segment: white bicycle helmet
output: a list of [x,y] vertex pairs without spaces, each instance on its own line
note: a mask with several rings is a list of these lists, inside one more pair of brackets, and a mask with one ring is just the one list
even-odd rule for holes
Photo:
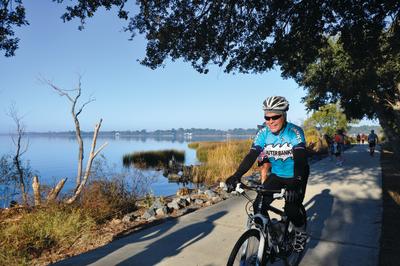
[[289,110],[289,104],[285,97],[279,96],[273,96],[265,99],[263,103],[263,110],[266,112],[272,112],[283,113]]

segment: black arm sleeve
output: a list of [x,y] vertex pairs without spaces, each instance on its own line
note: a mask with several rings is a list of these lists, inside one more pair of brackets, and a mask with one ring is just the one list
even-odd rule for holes
[[293,152],[294,168],[294,177],[301,177],[302,180],[306,180],[308,178],[309,172],[309,167],[307,159],[307,154],[306,149],[302,147],[297,147],[299,148],[294,148]]
[[254,149],[252,148],[249,152],[244,158],[236,171],[233,175],[236,179],[240,179],[251,167],[256,160],[262,149]]

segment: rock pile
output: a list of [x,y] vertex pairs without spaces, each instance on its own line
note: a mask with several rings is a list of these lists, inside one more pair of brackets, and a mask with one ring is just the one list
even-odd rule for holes
[[196,209],[214,204],[223,200],[227,197],[226,193],[220,191],[208,189],[194,189],[182,188],[177,191],[176,196],[167,199],[161,198],[156,198],[152,204],[140,216],[135,212],[127,214],[123,217],[122,221],[126,222],[139,221],[146,221],[150,222],[160,218],[164,218],[169,216],[176,217],[192,211]]

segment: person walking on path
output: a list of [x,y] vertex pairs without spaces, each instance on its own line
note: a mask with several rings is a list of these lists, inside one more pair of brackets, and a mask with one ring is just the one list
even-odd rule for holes
[[342,153],[343,153],[344,145],[344,135],[343,135],[341,130],[337,130],[336,135],[335,133],[333,147],[334,153],[336,157],[336,165],[338,166],[342,166],[344,161]]
[[328,151],[329,159],[332,160],[333,160],[334,151],[333,150],[333,141],[331,137],[328,134],[324,134],[324,138],[326,142],[328,147]]
[[[285,207],[285,212],[294,225],[295,235],[294,249],[300,253],[304,248],[308,237],[306,231],[306,212],[302,204],[304,197],[309,173],[309,169],[305,145],[306,142],[303,130],[299,127],[287,121],[287,112],[289,108],[289,103],[284,97],[278,96],[267,97],[263,104],[264,116],[267,126],[260,130],[256,136],[249,152],[242,161],[235,173],[226,180],[226,184],[229,190],[233,190],[240,179],[251,167],[261,153],[264,152],[267,156],[268,161],[271,165],[271,173],[263,184],[266,189],[278,190],[286,186]],[[269,205],[273,200],[272,195],[263,197],[263,202],[260,198],[256,198],[253,207],[255,213],[260,212],[266,212],[263,207]]]
[[374,130],[371,130],[370,134],[368,136],[368,140],[370,151],[370,155],[373,156],[375,149],[375,147],[378,141],[378,137],[374,132]]

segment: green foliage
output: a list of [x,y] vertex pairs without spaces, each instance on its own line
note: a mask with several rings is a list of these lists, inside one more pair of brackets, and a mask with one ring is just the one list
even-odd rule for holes
[[14,32],[13,27],[16,26],[18,27],[29,24],[25,17],[25,9],[22,4],[22,0],[0,0],[0,50],[4,50],[6,57],[13,56],[15,55],[15,51],[18,47],[19,38],[14,37]]
[[59,206],[54,206],[50,208],[34,210],[30,213],[24,213],[22,217],[16,221],[3,221],[0,225],[0,265],[28,265],[31,260],[40,256],[45,250],[58,249],[63,247],[67,248],[75,242],[80,237],[89,235],[91,230],[95,225],[95,221],[81,210]]
[[340,104],[328,104],[319,108],[319,110],[312,113],[311,117],[305,120],[304,125],[304,129],[315,128],[321,130],[322,135],[327,133],[330,137],[334,135],[338,129],[343,129],[341,130],[347,131],[349,127],[349,123],[345,115],[339,105]]
[[133,164],[137,167],[141,168],[154,167],[163,166],[167,166],[169,161],[174,157],[176,161],[182,163],[185,159],[185,151],[169,150],[162,150],[160,151],[151,151],[137,152],[129,154],[125,154],[123,157],[123,165],[128,167]]
[[[16,166],[15,161],[11,155],[4,154],[0,158],[0,191],[5,193],[0,193],[0,199],[7,203],[13,198],[14,198],[21,193],[20,188],[20,183],[18,170]],[[33,177],[37,173],[31,167],[28,161],[20,161],[20,168],[22,171],[23,180],[26,188],[28,188]],[[11,193],[7,193],[4,191],[13,191],[12,196]]]

